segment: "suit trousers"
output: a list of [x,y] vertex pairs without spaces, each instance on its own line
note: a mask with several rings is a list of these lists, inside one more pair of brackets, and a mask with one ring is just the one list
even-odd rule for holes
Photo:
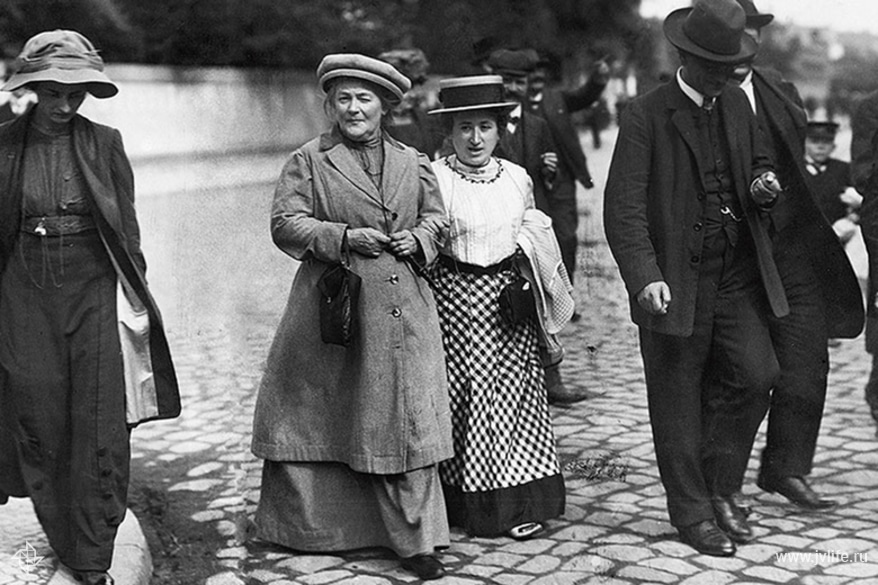
[[826,311],[820,284],[810,261],[807,246],[794,225],[774,238],[775,258],[790,306],[790,314],[782,318],[770,317],[769,324],[774,349],[781,368],[780,376],[771,395],[766,444],[761,461],[761,473],[771,479],[793,476],[804,476],[810,473],[822,418],[826,394],[829,365]]
[[666,492],[670,521],[676,528],[715,518],[709,499],[728,479],[724,476],[734,469],[730,464],[737,459],[749,457],[756,431],[750,423],[764,416],[768,405],[769,391],[779,372],[772,348],[767,323],[767,299],[760,283],[751,237],[742,231],[735,249],[721,230],[704,243],[699,273],[693,334],[687,337],[667,335],[640,328],[640,339],[647,387],[648,405],[659,472]]
[[576,265],[578,215],[576,195],[577,185],[575,180],[566,169],[560,169],[559,174],[545,209],[541,209],[551,218],[553,230],[556,236],[562,256],[562,261],[572,282],[574,281]]

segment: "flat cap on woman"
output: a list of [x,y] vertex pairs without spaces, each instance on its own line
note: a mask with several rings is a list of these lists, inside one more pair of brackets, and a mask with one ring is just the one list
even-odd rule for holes
[[374,83],[389,91],[396,102],[400,101],[405,93],[411,88],[411,81],[394,67],[384,61],[363,55],[341,53],[343,54],[331,54],[324,57],[317,69],[317,74],[321,88],[326,92],[328,82],[334,79],[344,77],[360,79]]
[[89,40],[78,32],[67,30],[54,30],[37,34],[27,41],[15,64],[15,72],[0,89],[4,91],[13,91],[31,83],[48,81],[64,84],[85,84],[89,93],[98,98],[108,98],[118,94],[118,87],[104,74],[104,63],[98,52]]

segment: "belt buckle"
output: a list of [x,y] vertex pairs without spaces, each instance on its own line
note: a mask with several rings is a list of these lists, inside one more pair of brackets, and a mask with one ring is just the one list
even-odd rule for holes
[[36,235],[43,237],[47,235],[47,230],[45,224],[45,219],[41,218],[37,225],[33,230]]

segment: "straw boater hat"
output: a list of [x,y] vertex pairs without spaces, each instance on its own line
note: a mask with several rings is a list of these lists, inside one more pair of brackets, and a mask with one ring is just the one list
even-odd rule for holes
[[751,0],[737,0],[744,10],[746,19],[746,26],[758,29],[768,25],[774,19],[774,15],[769,13],[761,13],[757,10],[753,1]]
[[439,98],[442,104],[442,108],[430,111],[429,114],[449,114],[459,112],[481,110],[497,110],[502,113],[507,113],[515,108],[519,103],[504,101],[504,93],[503,78],[498,75],[477,75],[445,79],[441,80]]
[[66,30],[55,30],[37,34],[27,41],[15,64],[15,72],[0,89],[4,91],[13,91],[32,83],[49,81],[67,85],[84,84],[89,92],[97,98],[108,98],[118,94],[118,87],[104,74],[104,64],[96,49],[89,40],[78,32]]
[[399,103],[404,95],[411,87],[411,81],[390,64],[374,58],[358,54],[331,54],[324,57],[318,67],[317,74],[321,88],[326,92],[330,81],[340,78],[352,78],[365,80],[375,84],[389,91],[394,105]]
[[743,62],[756,55],[757,47],[755,40],[744,34],[746,19],[743,8],[734,0],[697,0],[693,7],[675,10],[668,15],[664,22],[664,33],[671,44],[682,51],[713,62],[733,64]]

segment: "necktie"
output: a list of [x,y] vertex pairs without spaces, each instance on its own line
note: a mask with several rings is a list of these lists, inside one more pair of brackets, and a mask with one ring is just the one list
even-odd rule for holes
[[704,97],[702,105],[702,110],[710,115],[714,107],[715,103],[715,98],[711,97]]

